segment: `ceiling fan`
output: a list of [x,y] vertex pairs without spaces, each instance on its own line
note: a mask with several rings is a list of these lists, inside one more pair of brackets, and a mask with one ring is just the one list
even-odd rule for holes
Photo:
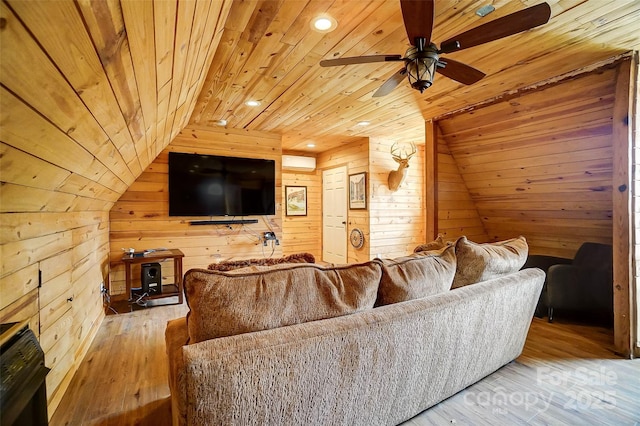
[[374,93],[372,97],[379,97],[389,94],[407,76],[412,87],[421,93],[432,85],[435,71],[462,84],[470,85],[480,80],[485,76],[483,72],[463,63],[451,59],[441,58],[440,54],[446,54],[482,44],[525,31],[548,22],[551,12],[550,6],[545,2],[488,22],[451,38],[441,43],[439,49],[431,40],[434,21],[434,0],[400,0],[404,23],[411,46],[406,52],[404,58],[400,55],[376,55],[340,58],[320,61],[321,66],[326,67],[379,62],[404,62],[404,67],[393,75]]

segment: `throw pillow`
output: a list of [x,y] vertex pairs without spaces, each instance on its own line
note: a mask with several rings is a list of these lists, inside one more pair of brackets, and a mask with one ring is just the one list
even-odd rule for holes
[[228,271],[251,266],[268,266],[285,263],[315,263],[315,257],[309,253],[298,253],[280,258],[245,259],[241,260],[228,261],[209,264],[207,270]]
[[528,246],[525,237],[521,236],[517,238],[495,243],[486,243],[482,244],[471,242],[464,236],[458,239],[455,244],[455,251],[457,259],[457,266],[452,289],[467,285],[503,276],[520,270],[526,261],[528,253]]
[[314,264],[299,264],[256,272],[231,273],[198,269],[189,270],[185,275],[184,286],[190,311],[187,318],[190,339],[192,343],[214,338],[256,331],[349,314],[372,308],[375,302],[381,274],[380,265],[374,262],[325,268]]
[[419,245],[414,249],[414,253],[422,252],[426,251],[439,250],[443,248],[448,245],[445,241],[442,234],[438,234],[438,237],[434,241],[424,244]]
[[451,287],[456,269],[456,258],[453,245],[437,251],[422,252],[391,260],[376,260],[382,265],[382,273],[376,306],[380,306],[429,296],[448,291]]

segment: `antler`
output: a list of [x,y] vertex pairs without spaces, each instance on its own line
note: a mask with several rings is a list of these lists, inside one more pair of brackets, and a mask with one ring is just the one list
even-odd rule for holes
[[392,145],[390,152],[394,160],[398,162],[403,161],[407,161],[417,152],[417,148],[413,142],[410,143],[411,151],[412,152],[408,153],[404,146],[398,145],[397,142]]

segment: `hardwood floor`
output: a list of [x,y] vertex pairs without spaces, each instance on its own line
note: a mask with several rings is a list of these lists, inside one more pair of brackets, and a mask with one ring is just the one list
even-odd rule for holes
[[612,330],[598,327],[557,322],[550,324],[544,319],[534,318],[523,353],[519,358],[475,384],[406,422],[405,426],[416,426],[452,424],[467,425],[638,425],[640,421],[640,359],[632,360],[623,359],[614,354]]
[[[447,425],[638,425],[640,421],[640,360],[623,360],[612,352],[613,339],[611,329],[557,322],[551,323],[535,318],[523,353],[518,359],[477,383],[406,422],[404,426]],[[187,308],[185,304],[150,308],[106,317],[88,353],[49,425],[169,425],[171,421],[164,334],[166,321],[185,315]]]

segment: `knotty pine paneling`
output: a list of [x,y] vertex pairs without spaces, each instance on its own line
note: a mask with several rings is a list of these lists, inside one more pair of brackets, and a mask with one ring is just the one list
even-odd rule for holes
[[[274,231],[278,237],[282,235],[282,205],[281,136],[267,133],[225,129],[186,128],[166,147],[114,205],[110,213],[110,234],[111,294],[121,298],[125,297],[124,269],[121,260],[124,248],[133,248],[139,251],[154,248],[178,248],[185,254],[183,261],[183,271],[193,268],[206,268],[209,263],[225,260],[275,256],[282,256],[284,245],[263,245],[260,238],[264,231]],[[206,217],[169,217],[168,212],[168,152],[184,152],[239,157],[273,159],[276,163],[276,212],[275,216],[251,217],[259,220],[258,224],[236,225],[216,225],[190,226],[188,221],[210,219]],[[163,281],[168,284],[173,281],[173,262],[163,262],[161,266]],[[139,279],[140,271],[139,266],[132,270],[134,279]]]
[[472,198],[455,161],[449,150],[445,140],[440,136],[440,131],[438,131],[437,156],[437,178],[438,198],[437,233],[442,234],[445,239],[451,241],[463,235],[476,242],[487,242],[489,239]]
[[0,230],[2,257],[0,281],[0,319],[4,322],[28,319],[45,352],[45,365],[52,369],[47,378],[47,393],[50,415],[54,412],[71,378],[77,369],[104,316],[100,285],[108,279],[108,213],[99,211],[79,212],[27,212],[4,213],[0,215]]
[[[283,182],[282,189],[283,208],[282,235],[280,239],[283,255],[289,255],[295,253],[307,252],[313,254],[317,260],[321,260],[322,256],[322,178],[321,172],[317,170],[310,172],[301,172],[283,171],[282,178]],[[307,186],[307,216],[286,216],[284,209],[284,189],[286,185],[293,186]]]
[[[347,166],[347,174],[351,174],[363,172],[369,172],[369,142],[368,138],[361,138],[360,140],[342,145],[319,154],[317,158],[317,167],[320,173],[320,177],[322,180],[322,170],[343,166]],[[370,260],[371,256],[370,251],[370,223],[369,212],[371,191],[367,182],[367,210],[347,210],[347,237],[353,228],[358,228],[363,232],[365,240],[363,247],[356,249],[349,243],[347,245],[347,263],[351,263],[364,262]],[[322,231],[322,209],[320,209],[319,226]],[[322,233],[320,233],[319,237],[321,241]]]
[[417,146],[418,150],[410,160],[406,178],[396,192],[391,192],[388,187],[388,178],[389,172],[398,168],[398,163],[394,161],[390,153],[394,140],[371,138],[369,145],[369,153],[370,161],[368,177],[369,181],[370,251],[372,256],[386,258],[394,258],[410,254],[416,246],[425,242],[425,225],[426,221],[424,191],[424,145]]
[[[612,244],[612,114],[614,102],[615,68],[609,67],[508,98],[503,101],[438,121],[442,137],[446,142],[452,156],[439,164],[459,168],[463,182],[449,182],[451,190],[466,187],[490,240],[501,240],[521,235],[527,237],[531,252],[571,258],[583,242],[590,241]],[[441,204],[446,198],[444,182],[440,181],[439,196]],[[452,202],[464,203],[469,201],[452,198]]]
[[[372,98],[372,94],[399,68],[387,62],[322,68],[317,64],[323,59],[404,52],[408,42],[398,0],[329,1],[297,0],[272,2],[250,1],[234,1],[222,31],[222,37],[190,124],[215,126],[216,120],[225,119],[230,127],[283,134],[283,149],[317,153],[337,147],[344,141],[337,135],[423,141],[425,120],[568,73],[640,48],[640,5],[637,1],[595,0],[550,1],[551,17],[548,23],[524,32],[453,53],[451,57],[481,70],[487,75],[477,84],[467,86],[440,75],[436,76],[432,86],[420,95],[405,81],[385,97]],[[436,44],[479,25],[521,10],[542,0],[522,0],[493,1],[496,11],[482,19],[474,11],[487,3],[483,0],[458,0],[436,3],[432,38]],[[336,30],[323,34],[310,30],[309,20],[322,13],[327,13],[338,21]],[[248,95],[263,102],[258,108],[249,108],[244,105]],[[354,125],[362,119],[372,122],[365,128]],[[312,149],[307,146],[309,139],[317,143]]]
[[45,362],[52,369],[47,378],[49,416],[53,413],[104,316],[100,284],[109,280],[109,210],[127,188],[177,133],[188,119],[220,38],[220,28],[229,12],[231,1],[168,2],[97,2],[63,0],[54,2],[7,1],[0,4],[1,21],[0,104],[0,235],[0,317],[2,321],[29,320],[45,351]]
[[413,251],[415,246],[425,241],[424,186],[423,174],[424,164],[424,148],[419,146],[419,151],[411,160],[407,178],[396,193],[391,193],[386,185],[389,171],[397,169],[397,164],[390,155],[391,140],[363,138],[359,141],[346,144],[317,155],[317,163],[320,170],[346,165],[349,174],[367,172],[367,210],[348,210],[348,223],[347,234],[355,227],[361,228],[365,236],[365,245],[360,249],[355,249],[348,243],[348,263],[363,262],[377,256],[391,258],[405,255]]

